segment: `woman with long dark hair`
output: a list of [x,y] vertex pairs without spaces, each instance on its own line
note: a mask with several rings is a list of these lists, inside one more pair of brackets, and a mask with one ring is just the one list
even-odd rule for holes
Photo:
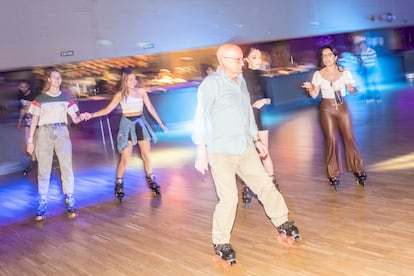
[[367,176],[363,167],[363,163],[356,145],[353,133],[352,122],[347,104],[344,98],[347,90],[350,94],[354,94],[356,91],[351,73],[337,64],[338,54],[336,50],[330,46],[323,46],[321,49],[321,69],[315,72],[311,82],[303,82],[302,87],[306,89],[310,96],[314,98],[321,94],[322,99],[320,105],[320,119],[322,128],[325,136],[326,148],[326,152],[327,174],[330,182],[338,192],[339,184],[339,178],[341,171],[339,159],[338,137],[340,134],[344,145],[345,158],[347,170],[353,172],[359,185],[364,186]]

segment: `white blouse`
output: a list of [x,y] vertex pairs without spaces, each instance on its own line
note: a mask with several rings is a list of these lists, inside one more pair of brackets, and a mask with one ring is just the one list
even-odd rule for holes
[[316,71],[313,76],[312,80],[312,84],[315,86],[320,86],[320,91],[323,99],[324,98],[334,99],[335,97],[334,91],[341,91],[341,95],[344,96],[346,95],[346,89],[345,84],[351,84],[353,87],[355,84],[355,82],[351,74],[348,70],[344,70],[342,73],[341,77],[332,83],[331,82],[331,81],[325,79],[321,76],[320,71]]

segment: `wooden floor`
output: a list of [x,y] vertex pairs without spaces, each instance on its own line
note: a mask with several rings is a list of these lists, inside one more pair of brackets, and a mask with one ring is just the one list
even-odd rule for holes
[[162,187],[162,196],[154,198],[145,185],[141,161],[137,156],[130,162],[125,178],[127,195],[121,205],[113,196],[113,185],[116,157],[108,145],[104,148],[99,137],[88,135],[76,127],[72,129],[78,210],[79,217],[72,221],[65,217],[60,185],[55,170],[50,188],[49,213],[45,222],[36,223],[33,218],[36,202],[36,178],[34,174],[27,177],[17,174],[0,176],[0,275],[410,275],[414,275],[414,87],[389,85],[384,88],[384,102],[366,104],[355,95],[349,102],[353,116],[355,136],[366,166],[369,180],[365,189],[356,186],[351,173],[345,172],[341,179],[340,192],[335,192],[325,179],[323,138],[318,121],[318,114],[315,103],[307,102],[304,108],[287,108],[270,113],[265,118],[271,129],[271,153],[281,185],[281,189],[290,210],[290,217],[299,227],[303,240],[292,246],[277,243],[274,229],[256,199],[247,210],[240,202],[232,236],[232,244],[237,253],[238,264],[229,271],[214,263],[211,241],[211,223],[216,197],[210,175],[200,176],[193,167],[194,149],[187,130],[177,130],[161,135],[159,143],[153,146],[154,173]]

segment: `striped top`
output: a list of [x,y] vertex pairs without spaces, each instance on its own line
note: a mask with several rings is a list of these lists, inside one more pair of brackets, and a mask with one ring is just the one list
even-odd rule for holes
[[366,50],[362,50],[361,52],[361,56],[362,66],[370,68],[375,67],[377,64],[377,56],[376,51],[371,48],[368,47]]

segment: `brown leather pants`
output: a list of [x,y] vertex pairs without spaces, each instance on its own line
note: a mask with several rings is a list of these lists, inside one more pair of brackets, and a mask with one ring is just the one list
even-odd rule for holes
[[351,117],[347,105],[347,104],[344,100],[342,104],[336,104],[335,99],[322,99],[320,106],[320,119],[322,128],[325,136],[326,148],[326,155],[327,171],[328,177],[340,176],[341,172],[339,149],[339,136],[340,134],[344,145],[344,149],[347,171],[358,172],[363,171],[363,163],[354,140]]

